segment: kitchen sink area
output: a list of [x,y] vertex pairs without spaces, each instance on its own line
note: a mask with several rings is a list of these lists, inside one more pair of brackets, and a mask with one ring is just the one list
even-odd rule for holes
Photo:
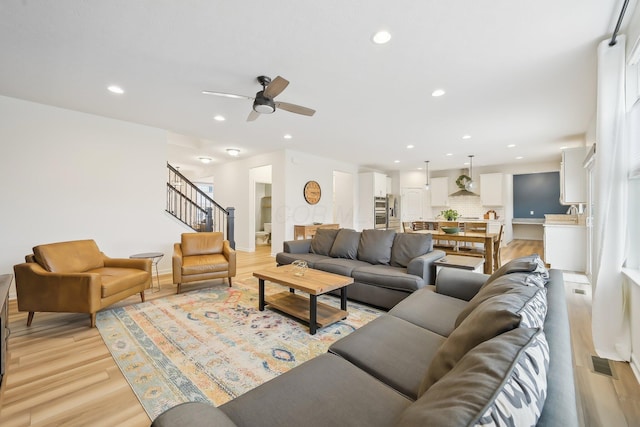
[[547,214],[543,223],[544,233],[544,260],[553,268],[557,268],[570,271],[580,272],[584,273],[586,269],[587,239],[587,233],[585,221],[585,216],[580,214]]

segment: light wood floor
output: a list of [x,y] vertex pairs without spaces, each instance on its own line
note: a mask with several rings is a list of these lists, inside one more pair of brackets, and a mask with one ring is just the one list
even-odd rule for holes
[[[6,375],[0,390],[0,427],[25,426],[148,426],[151,422],[116,365],[96,329],[89,328],[89,315],[53,313],[36,313],[32,326],[26,328],[26,313],[18,312],[14,300],[10,304],[10,320],[9,357]],[[580,424],[586,426],[640,426],[640,388],[627,363],[614,363],[615,379],[592,372],[590,358],[594,354],[590,328],[590,285],[567,283],[567,294],[572,332],[576,382],[579,400]],[[268,247],[259,247],[255,253],[238,252],[238,280],[251,277],[252,270],[275,264]],[[533,253],[542,253],[541,241],[514,241],[503,251],[502,261]],[[151,299],[175,293],[175,286],[171,284],[171,276],[161,276],[161,292],[147,291],[146,298]],[[131,297],[118,305],[125,305],[139,302],[139,297]],[[574,288],[585,289],[585,295],[573,293]],[[193,289],[199,285],[193,285],[186,289]],[[221,282],[218,286],[227,286]]]

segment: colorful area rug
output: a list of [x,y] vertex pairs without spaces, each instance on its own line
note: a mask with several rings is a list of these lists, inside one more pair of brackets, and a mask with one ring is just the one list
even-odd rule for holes
[[[165,410],[185,401],[207,402],[217,406],[326,351],[332,343],[379,316],[381,311],[349,301],[348,318],[320,330],[313,336],[308,334],[308,326],[268,308],[262,312],[258,311],[257,279],[243,282],[235,281],[232,289],[224,285],[184,293],[98,313],[97,327],[113,357],[146,411],[152,420]],[[318,300],[339,308],[339,298],[323,295]],[[267,283],[266,294],[282,291],[282,287]]]

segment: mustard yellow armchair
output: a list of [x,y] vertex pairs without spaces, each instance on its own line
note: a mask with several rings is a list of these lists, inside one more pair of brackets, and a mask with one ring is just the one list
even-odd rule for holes
[[173,281],[177,286],[177,293],[181,293],[181,284],[227,277],[229,286],[232,286],[232,279],[236,274],[236,251],[230,247],[229,241],[224,239],[223,232],[198,232],[196,233],[182,233],[181,242],[174,244],[174,251],[172,259]]
[[101,252],[94,240],[79,240],[41,245],[33,247],[33,254],[25,256],[26,262],[14,266],[18,307],[18,311],[28,311],[27,326],[31,325],[35,312],[70,312],[90,314],[91,327],[95,327],[96,313],[101,309],[139,292],[144,303],[144,290],[149,288],[151,283],[151,259],[127,259],[109,258]]

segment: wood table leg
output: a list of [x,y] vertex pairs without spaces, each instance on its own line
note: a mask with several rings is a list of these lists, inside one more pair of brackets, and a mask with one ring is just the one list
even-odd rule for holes
[[265,299],[264,295],[265,289],[265,283],[264,279],[259,279],[259,311],[264,311],[265,305]]
[[310,333],[311,335],[315,335],[317,326],[317,296],[312,294],[309,295],[310,307],[310,311],[309,309],[310,315],[309,325]]
[[484,244],[485,253],[484,274],[493,274],[493,239],[490,237],[486,237]]

